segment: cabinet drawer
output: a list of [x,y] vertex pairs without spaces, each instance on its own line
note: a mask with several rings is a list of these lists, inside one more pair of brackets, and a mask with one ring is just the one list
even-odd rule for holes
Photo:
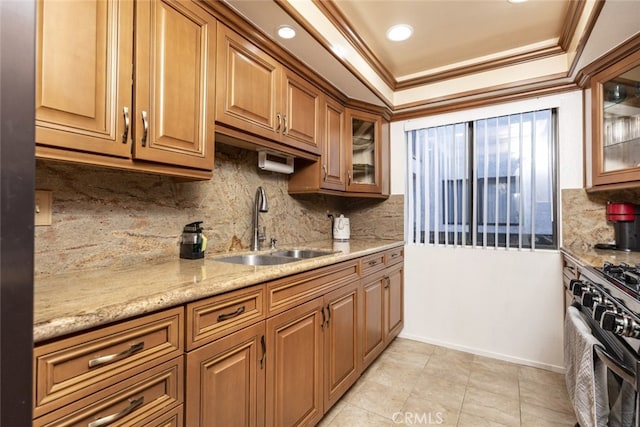
[[374,254],[363,257],[360,261],[360,275],[363,277],[373,273],[381,270],[385,268],[385,252],[380,252]]
[[188,327],[187,338],[187,351],[215,340],[223,336],[241,329],[265,318],[264,296],[265,286],[261,285],[224,294],[193,303],[187,305],[187,323]]
[[303,273],[290,277],[274,281],[267,284],[267,314],[270,315],[281,312],[322,295],[347,283],[358,278],[358,262],[354,260]]
[[399,247],[386,251],[385,254],[385,264],[388,266],[398,263],[403,261],[404,257],[404,249],[403,247]]
[[184,350],[183,344],[184,340],[183,308],[180,307],[106,327],[93,331],[39,346],[34,349],[34,417],[38,417],[46,413],[148,369],[153,366],[182,354]]
[[89,394],[84,398],[34,420],[33,427],[54,427],[81,426],[86,427],[111,426],[165,426],[161,422],[167,410],[182,404],[184,392],[184,370],[183,356],[180,356],[93,394]]
[[[184,412],[183,405],[181,405],[161,415],[155,419],[141,424],[139,426],[158,427],[184,427]],[[139,425],[136,423],[136,427]]]
[[563,261],[563,275],[569,279],[575,279],[579,278],[580,274],[580,268],[578,264],[573,262],[569,260],[565,257]]

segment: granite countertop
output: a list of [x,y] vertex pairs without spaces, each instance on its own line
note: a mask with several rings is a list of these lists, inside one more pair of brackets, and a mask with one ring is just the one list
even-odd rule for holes
[[[330,240],[307,243],[294,247],[298,248],[337,251],[330,255],[272,266],[250,266],[216,261],[217,258],[244,253],[208,254],[203,260],[180,260],[177,255],[175,260],[154,264],[145,263],[134,268],[79,271],[36,277],[34,281],[34,341],[38,342],[181,304],[271,280],[401,246],[405,242],[394,240],[365,240],[353,239],[348,242],[334,242]],[[282,251],[294,246],[278,247]]]
[[640,264],[640,252],[631,252],[599,249],[595,249],[592,245],[582,244],[573,244],[575,245],[564,246],[560,249],[565,253],[574,258],[582,264],[597,267],[601,267],[605,261],[611,263],[618,264],[623,262],[631,265]]

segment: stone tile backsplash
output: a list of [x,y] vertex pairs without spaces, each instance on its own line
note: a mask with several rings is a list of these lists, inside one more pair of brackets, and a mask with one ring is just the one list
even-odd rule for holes
[[640,204],[640,189],[619,190],[588,193],[583,189],[562,189],[562,230],[563,246],[591,248],[595,243],[606,243],[614,241],[614,233],[612,224],[606,221],[606,205],[608,201],[617,202],[626,202]]
[[267,238],[276,237],[280,246],[290,245],[330,238],[331,227],[327,212],[351,216],[352,237],[403,239],[403,196],[392,196],[388,200],[350,199],[321,195],[290,196],[287,190],[288,176],[257,169],[257,153],[218,144],[213,177],[210,181],[179,182],[168,177],[49,161],[36,161],[36,189],[53,190],[53,225],[35,228],[35,275],[108,266],[126,266],[178,257],[178,244],[183,225],[195,221],[202,221],[208,240],[207,254],[248,249],[251,237],[251,225],[255,191],[259,185],[265,188],[269,204],[269,213],[261,213],[261,225],[266,226]]

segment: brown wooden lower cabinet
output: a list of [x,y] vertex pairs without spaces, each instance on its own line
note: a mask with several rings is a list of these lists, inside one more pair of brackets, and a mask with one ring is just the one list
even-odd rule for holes
[[315,425],[358,379],[360,375],[403,328],[403,255],[400,248],[290,276],[264,284],[222,294],[38,346],[34,350],[35,397],[33,425],[37,427],[87,426],[218,427],[282,427]]
[[324,297],[326,314],[326,320],[323,327],[325,356],[324,373],[324,408],[326,413],[357,380],[360,374],[361,366],[361,357],[360,332],[362,323],[361,319],[362,309],[362,292],[359,280],[354,282],[328,294]]
[[182,403],[184,390],[183,363],[183,355],[171,360],[102,390],[45,415],[34,420],[33,427],[92,427],[115,426],[149,426],[182,425],[172,424],[170,420],[163,423],[162,418],[158,421],[160,415],[164,415],[167,410],[178,407]]
[[[150,422],[144,424],[140,424],[140,427],[144,426],[151,427],[181,427],[185,426],[184,419],[184,414],[183,405],[181,405],[163,414],[154,420],[148,421]],[[138,425],[134,426],[138,427]]]
[[386,281],[384,299],[384,322],[385,326],[384,333],[384,338],[385,346],[397,336],[403,328],[404,296],[404,271],[403,264],[397,264],[387,269],[386,276]]
[[260,322],[202,347],[187,354],[186,379],[187,383],[186,398],[186,425],[192,427],[264,426],[265,376],[265,321]]
[[372,275],[368,276],[362,280],[363,294],[363,312],[362,343],[362,366],[365,370],[384,349],[384,300],[386,280],[385,271],[381,271]]
[[319,297],[266,320],[267,367],[266,390],[266,427],[279,427],[316,424],[323,417],[323,398],[322,393],[323,379],[323,337],[322,326],[324,322],[323,315],[323,297]]

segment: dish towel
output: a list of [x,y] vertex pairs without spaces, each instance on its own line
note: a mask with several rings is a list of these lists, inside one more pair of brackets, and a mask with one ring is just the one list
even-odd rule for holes
[[607,368],[594,353],[594,346],[602,344],[592,335],[590,326],[577,308],[570,306],[567,310],[564,329],[564,352],[566,372],[565,377],[568,394],[574,409],[577,420],[581,427],[604,427],[608,426],[609,406],[607,387]]
[[635,403],[636,393],[632,385],[627,382],[615,377],[613,373],[609,372],[608,375],[609,385],[614,384],[620,384],[617,396],[611,396],[611,387],[609,387],[610,393],[610,404],[612,401],[609,423],[609,427],[616,427],[633,426],[635,421]]

